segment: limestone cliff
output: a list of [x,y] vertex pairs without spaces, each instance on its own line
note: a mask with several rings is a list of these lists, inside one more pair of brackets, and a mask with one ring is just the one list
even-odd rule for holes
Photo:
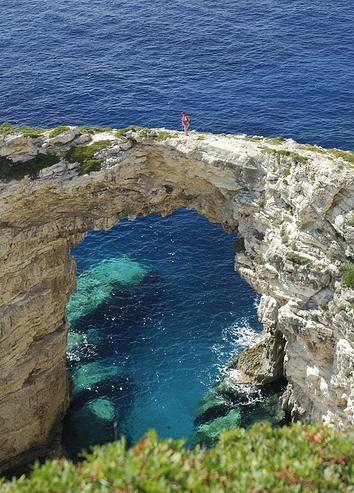
[[354,260],[354,183],[353,154],[298,144],[291,140],[193,133],[187,136],[177,132],[147,129],[118,132],[70,128],[55,136],[47,132],[30,138],[17,133],[0,136],[0,266],[0,469],[8,468],[45,451],[68,406],[68,384],[65,360],[67,330],[64,307],[75,286],[75,264],[70,254],[71,248],[82,240],[89,229],[109,228],[122,218],[154,213],[165,215],[180,207],[191,207],[228,230],[238,231],[240,238],[235,268],[262,296],[258,314],[265,328],[262,340],[242,356],[234,373],[238,382],[269,382],[284,372],[289,383],[284,400],[294,416],[307,420],[324,420],[342,428],[354,425],[354,290],[342,283],[342,265]]

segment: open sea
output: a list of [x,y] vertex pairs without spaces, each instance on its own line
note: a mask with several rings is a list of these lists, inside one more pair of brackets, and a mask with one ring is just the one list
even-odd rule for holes
[[[245,133],[272,136],[280,135],[323,146],[353,149],[354,85],[354,12],[352,0],[324,1],[276,0],[179,0],[146,2],[142,0],[60,0],[2,0],[0,4],[0,120],[43,127],[61,124],[86,124],[119,127],[135,124],[153,127],[179,128],[180,111],[184,110],[192,116],[192,126],[201,131]],[[74,381],[73,402],[65,423],[65,444],[72,454],[87,446],[125,434],[132,444],[152,426],[163,436],[191,438],[199,401],[229,359],[253,340],[260,328],[256,315],[257,295],[233,270],[235,237],[224,232],[193,211],[179,210],[167,218],[149,217],[121,223],[108,232],[90,232],[86,240],[72,251],[78,263],[78,290],[69,304],[67,312],[71,328],[67,361]]]

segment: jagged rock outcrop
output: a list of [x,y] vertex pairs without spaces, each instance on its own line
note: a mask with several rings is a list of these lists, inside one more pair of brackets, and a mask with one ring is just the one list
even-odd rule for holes
[[[109,228],[122,218],[154,213],[165,215],[180,207],[191,207],[228,230],[238,231],[245,245],[237,255],[236,269],[263,296],[259,311],[265,330],[261,343],[242,357],[236,372],[240,380],[260,383],[274,379],[284,372],[289,383],[284,400],[294,415],[304,420],[322,420],[343,428],[354,425],[354,290],[342,284],[341,264],[354,259],[354,173],[349,154],[298,144],[290,140],[256,138],[192,133],[187,137],[177,132],[140,130],[123,133],[105,132],[91,133],[72,128],[51,139],[47,133],[35,138],[12,135],[0,137],[0,164],[5,169],[0,186],[0,470],[32,458],[47,447],[66,410],[69,393],[65,359],[67,330],[64,308],[75,286],[75,264],[70,254],[71,248],[82,240],[89,229]],[[105,143],[80,154],[70,152],[80,145],[101,142]],[[22,178],[27,160],[31,160],[29,173],[37,179]]]

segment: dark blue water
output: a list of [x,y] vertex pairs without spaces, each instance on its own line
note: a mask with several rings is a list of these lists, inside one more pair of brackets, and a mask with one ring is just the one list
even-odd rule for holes
[[1,90],[0,119],[42,126],[67,123],[98,124],[120,127],[133,123],[148,126],[164,126],[175,128],[179,123],[180,110],[185,110],[193,116],[193,125],[202,130],[288,136],[302,141],[352,149],[354,106],[354,12],[352,0],[327,1],[323,0],[222,0],[153,0],[100,0],[95,2],[87,0],[2,0],[0,6],[0,86]]
[[[2,0],[0,7],[0,120],[37,126],[53,126],[59,124],[88,124],[121,127],[132,124],[178,128],[180,111],[185,110],[192,116],[194,125],[198,130],[288,136],[303,142],[353,149],[354,85],[354,12],[352,0],[329,2],[322,0],[248,0],[215,2],[211,0],[180,0],[147,2],[142,0],[60,0]],[[155,426],[162,435],[177,436],[190,434],[197,400],[226,358],[241,345],[239,327],[256,327],[253,292],[233,272],[233,239],[194,213],[179,212],[170,218],[149,218],[122,224],[109,233],[91,233],[86,242],[75,250],[80,272],[85,272],[82,298],[92,303],[77,302],[74,312],[82,316],[73,320],[69,358],[76,386],[73,407],[67,423],[67,439],[72,449],[85,442],[105,440],[124,431],[133,442],[150,426]]]

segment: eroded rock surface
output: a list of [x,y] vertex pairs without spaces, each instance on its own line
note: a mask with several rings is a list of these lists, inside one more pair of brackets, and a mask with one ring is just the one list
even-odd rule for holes
[[[122,218],[154,213],[165,215],[180,207],[191,207],[228,230],[237,231],[242,238],[244,248],[237,254],[236,269],[262,296],[259,312],[265,331],[257,347],[250,350],[254,357],[243,356],[235,373],[244,381],[268,382],[284,373],[289,383],[284,400],[294,416],[306,420],[322,420],[343,427],[354,426],[354,291],[342,285],[340,268],[343,262],[354,258],[354,171],[350,161],[323,149],[301,145],[290,140],[278,142],[260,138],[194,133],[187,137],[177,132],[159,131],[134,131],[122,136],[111,132],[91,134],[72,128],[61,136],[51,140],[46,132],[39,138],[8,136],[0,139],[0,157],[11,170],[12,160],[19,166],[39,155],[57,156],[57,163],[40,171],[37,179],[25,178],[0,182],[0,254],[1,258],[0,309],[0,470],[31,458],[46,446],[66,410],[69,392],[65,360],[67,332],[64,307],[75,287],[75,263],[70,254],[71,248],[82,240],[89,229],[108,229]],[[66,160],[67,152],[75,146],[100,141],[107,140],[108,144],[95,155],[93,165],[101,170],[78,176],[79,164]]]

